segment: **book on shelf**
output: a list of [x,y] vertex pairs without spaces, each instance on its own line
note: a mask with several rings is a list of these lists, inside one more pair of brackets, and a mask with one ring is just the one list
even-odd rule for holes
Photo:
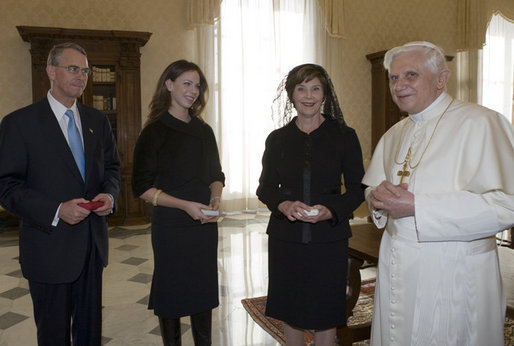
[[100,95],[93,95],[93,107],[99,110],[106,111],[116,110],[116,97],[108,96],[107,97]]
[[95,82],[114,82],[115,80],[115,73],[113,70],[112,72],[110,68],[102,68],[94,66],[92,68],[92,81]]

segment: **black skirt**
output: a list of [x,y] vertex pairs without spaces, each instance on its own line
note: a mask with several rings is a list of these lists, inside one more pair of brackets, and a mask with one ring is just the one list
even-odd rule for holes
[[[219,305],[217,269],[217,254],[218,234],[217,223],[202,224],[198,221],[194,222],[185,214],[181,221],[179,216],[175,223],[168,221],[160,225],[158,218],[153,217],[152,228],[152,243],[154,254],[154,270],[149,301],[149,309],[153,309],[156,315],[166,318],[177,318],[211,310]],[[178,214],[186,212],[176,210],[172,210]]]
[[311,243],[307,244],[283,241],[269,237],[269,283],[266,310],[266,315],[284,321],[292,327],[321,330],[332,328],[346,323],[345,303],[346,297],[347,273],[347,261],[348,239],[327,243]]

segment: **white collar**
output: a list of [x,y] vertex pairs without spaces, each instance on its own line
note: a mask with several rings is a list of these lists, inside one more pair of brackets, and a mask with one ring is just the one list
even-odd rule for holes
[[70,108],[65,107],[62,103],[61,103],[54,98],[52,94],[48,90],[47,94],[47,98],[51,108],[58,121],[60,121],[64,115],[66,111],[66,110],[71,109],[73,112],[75,117],[77,117],[79,113],[78,112],[77,104],[76,100]]
[[409,114],[409,117],[414,121],[429,120],[427,119],[423,119],[423,114],[427,113],[443,100],[446,95],[446,91],[443,91],[429,106],[420,112],[415,114]]

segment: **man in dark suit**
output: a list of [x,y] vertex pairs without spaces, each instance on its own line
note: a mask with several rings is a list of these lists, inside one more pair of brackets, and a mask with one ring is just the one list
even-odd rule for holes
[[[120,164],[114,137],[107,116],[96,109],[75,102],[86,86],[89,70],[87,56],[83,48],[73,43],[55,45],[49,53],[46,71],[51,83],[51,88],[46,97],[40,101],[5,116],[0,124],[0,204],[21,219],[19,237],[20,255],[19,259],[24,277],[28,279],[32,298],[39,345],[69,345],[71,333],[74,345],[101,345],[101,308],[102,270],[107,264],[108,248],[107,217],[113,212],[114,204],[120,190]],[[83,205],[90,202],[101,202],[101,206]]]

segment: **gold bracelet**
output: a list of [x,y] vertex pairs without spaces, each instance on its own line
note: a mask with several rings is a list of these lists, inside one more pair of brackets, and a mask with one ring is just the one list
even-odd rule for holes
[[152,202],[153,206],[157,206],[157,204],[158,198],[160,194],[162,191],[161,189],[157,189],[157,190],[154,195],[153,198]]

